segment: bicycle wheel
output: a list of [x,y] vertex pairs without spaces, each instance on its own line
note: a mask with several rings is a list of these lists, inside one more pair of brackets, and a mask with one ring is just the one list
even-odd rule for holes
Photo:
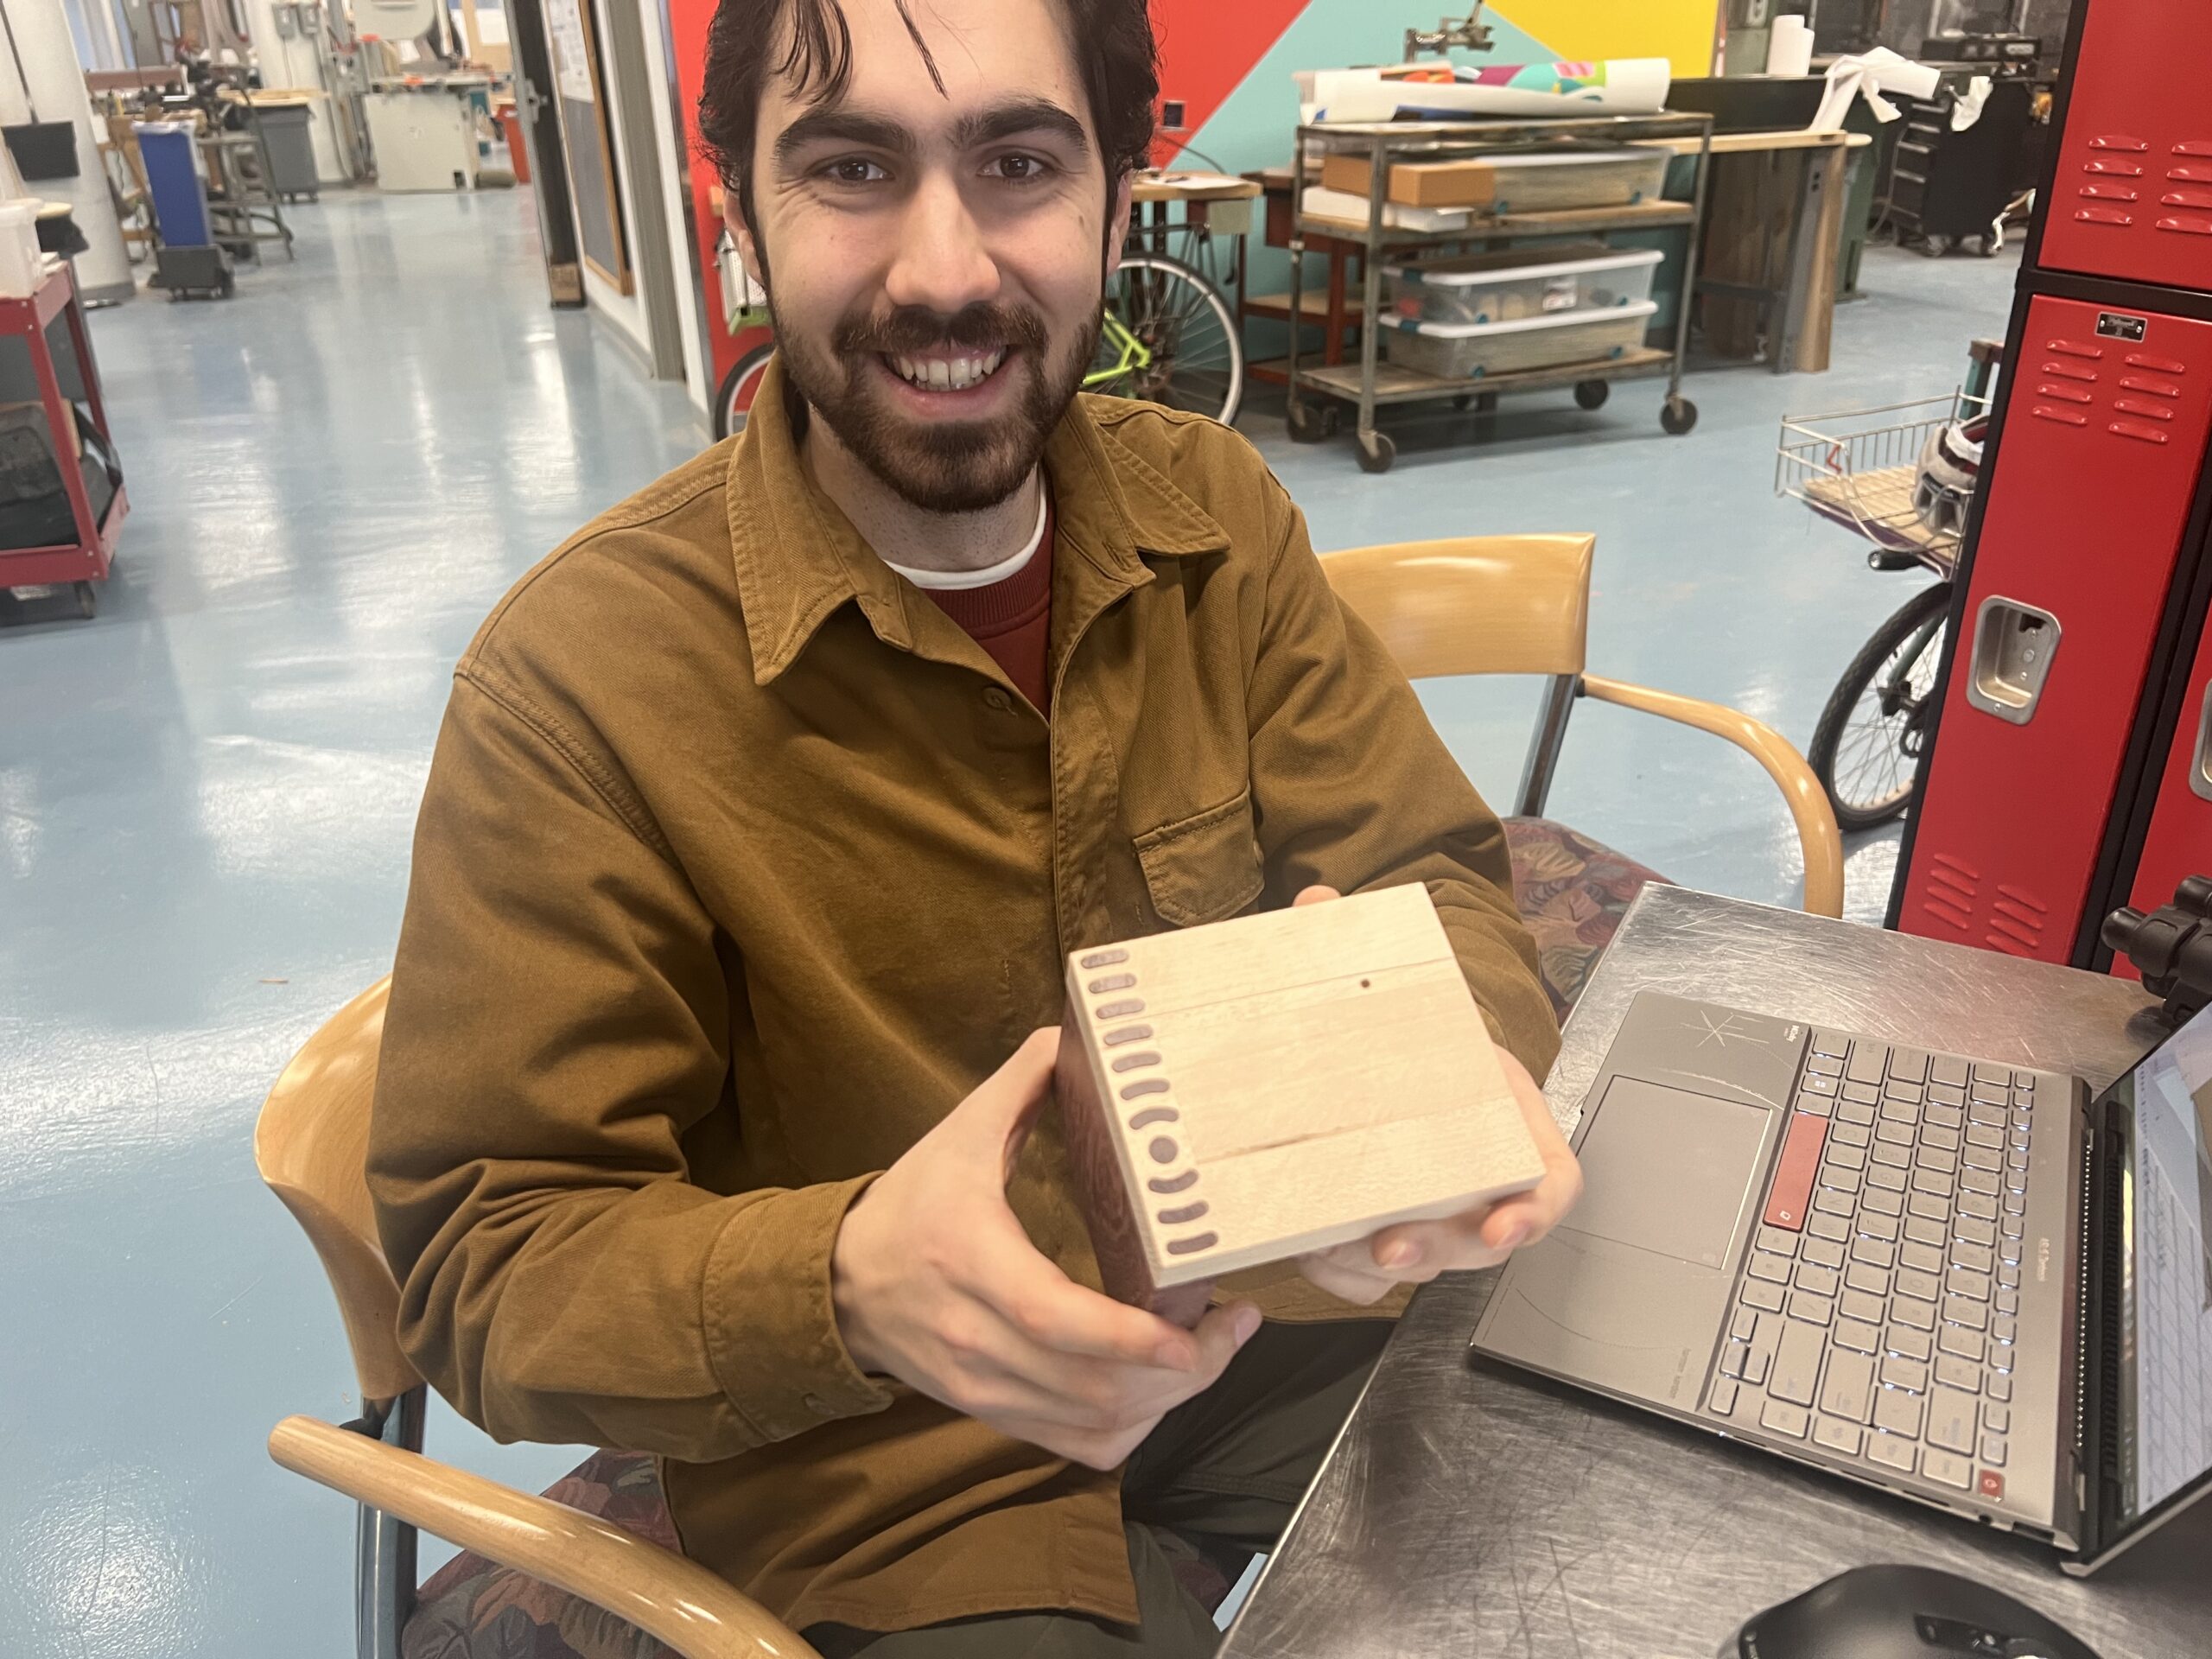
[[1233,315],[1217,290],[1197,270],[1178,260],[1158,254],[1128,255],[1106,283],[1104,306],[1147,353],[1149,360],[1122,367],[1118,353],[1103,340],[1096,367],[1105,377],[1093,389],[1114,396],[1149,400],[1232,423],[1241,400],[1244,365],[1242,342]]
[[1952,592],[1950,583],[1940,582],[1916,593],[1876,630],[1847,666],[1820,717],[1807,758],[1828,795],[1840,829],[1848,831],[1870,830],[1902,814],[1910,797],[1923,738],[1933,710],[1929,702],[1948,639],[1947,614]]
[[743,431],[761,375],[772,353],[772,346],[764,343],[745,354],[726,375],[717,392],[714,411],[714,431],[717,440]]

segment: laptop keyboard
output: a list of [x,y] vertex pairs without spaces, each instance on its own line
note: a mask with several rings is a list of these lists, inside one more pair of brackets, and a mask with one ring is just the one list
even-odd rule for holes
[[2008,1451],[2028,1160],[2037,1075],[1818,1029],[1813,1034],[1774,1178],[1706,1395],[1712,1413],[1862,1463],[1876,1478],[1913,1476],[1990,1501],[2002,1500]]

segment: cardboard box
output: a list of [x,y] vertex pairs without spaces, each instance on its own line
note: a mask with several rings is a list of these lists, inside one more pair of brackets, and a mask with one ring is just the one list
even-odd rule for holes
[[[1452,207],[1486,207],[1494,199],[1497,168],[1489,161],[1462,160],[1431,162],[1400,162],[1389,168],[1387,199],[1408,206]],[[1321,181],[1325,187],[1367,197],[1371,162],[1361,155],[1332,155],[1325,159]]]

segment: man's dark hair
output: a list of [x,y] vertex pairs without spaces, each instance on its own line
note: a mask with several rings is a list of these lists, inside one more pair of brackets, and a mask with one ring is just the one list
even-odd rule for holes
[[[760,103],[768,75],[790,76],[808,102],[827,103],[842,95],[851,78],[850,29],[837,0],[721,0],[709,30],[698,117],[701,143],[736,197],[746,223],[754,226],[751,179]],[[1158,93],[1157,56],[1147,0],[1058,0],[1079,71],[1110,191],[1128,172],[1149,164]],[[943,79],[905,0],[895,1],[922,62],[942,92]],[[788,45],[772,62],[772,45],[788,28]]]

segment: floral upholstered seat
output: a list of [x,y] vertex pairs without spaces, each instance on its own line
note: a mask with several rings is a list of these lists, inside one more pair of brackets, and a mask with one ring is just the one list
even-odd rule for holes
[[1543,818],[1508,818],[1503,822],[1512,862],[1516,901],[1538,947],[1541,977],[1562,1025],[1635,897],[1647,882],[1666,883],[1667,878],[1560,823]]

